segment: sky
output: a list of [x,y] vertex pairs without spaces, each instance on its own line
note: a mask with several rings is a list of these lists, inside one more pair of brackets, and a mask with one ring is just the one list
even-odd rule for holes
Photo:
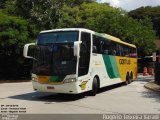
[[111,6],[116,7],[120,7],[125,10],[128,11],[129,11],[133,10],[142,6],[158,6],[159,5],[160,7],[160,0],[96,0],[99,2],[103,2],[101,3],[105,2],[109,3]]

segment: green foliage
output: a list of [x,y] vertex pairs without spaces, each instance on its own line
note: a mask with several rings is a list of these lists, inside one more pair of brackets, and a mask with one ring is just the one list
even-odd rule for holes
[[28,23],[27,21],[22,19],[19,17],[12,16],[2,13],[2,12],[1,10],[0,17],[0,24],[1,28],[0,31],[0,37],[1,41],[0,42],[0,46],[3,47],[15,45],[18,46],[28,42]]
[[[12,74],[11,78],[28,75],[30,70],[32,61],[27,60],[22,57],[23,45],[32,41],[35,41],[38,32],[45,29],[66,28],[87,28],[97,32],[110,34],[119,38],[127,42],[132,43],[136,45],[138,49],[139,56],[150,55],[155,48],[153,43],[156,38],[152,25],[158,32],[159,30],[159,7],[155,8],[154,10],[148,7],[143,10],[142,9],[135,11],[129,13],[129,14],[122,10],[123,9],[114,8],[104,3],[97,3],[96,0],[2,0],[0,3],[1,4],[0,15],[0,67],[4,69],[0,69],[0,78],[5,77]],[[28,66],[27,70],[26,72],[24,66]],[[159,31],[157,34],[159,35]]]
[[24,62],[24,59],[22,55],[22,52],[24,44],[25,44],[32,41],[29,38],[29,22],[19,17],[9,15],[0,10],[0,49],[0,68],[1,66],[0,73],[0,78],[4,78],[4,77],[8,79],[13,78],[17,79],[23,76],[24,77],[25,77],[24,73],[20,72],[24,70],[24,65],[23,67]]
[[57,24],[61,15],[61,9],[66,5],[70,7],[75,7],[85,2],[88,3],[97,1],[95,0],[33,0],[16,0],[16,11],[17,15],[19,15],[25,18],[25,19],[29,19],[33,21],[40,29],[50,29],[57,28]]
[[58,24],[58,28],[75,27],[86,28],[91,29],[98,32],[105,33],[121,38],[122,40],[136,45],[138,49],[138,52],[140,56],[149,55],[151,54],[155,47],[153,42],[156,38],[155,33],[153,30],[151,21],[150,19],[146,17],[145,19],[139,21],[134,19],[130,17],[128,17],[127,13],[119,9],[116,9],[111,7],[106,4],[91,3],[89,4],[84,3],[79,6],[77,6],[72,8],[67,6],[64,6],[62,10],[62,14]]
[[151,7],[147,6],[148,7],[142,7],[135,10],[129,12],[129,16],[133,17],[135,19],[139,19],[137,20],[144,19],[146,17],[147,17],[151,18],[153,25],[153,27],[156,31],[156,35],[159,36],[160,39],[160,6],[155,7]]

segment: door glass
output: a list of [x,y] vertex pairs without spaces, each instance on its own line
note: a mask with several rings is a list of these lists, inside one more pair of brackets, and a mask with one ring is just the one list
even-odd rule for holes
[[80,47],[80,56],[79,65],[78,76],[86,75],[88,72],[89,68],[90,58],[91,44],[91,37],[90,33],[88,33],[82,32],[81,35],[81,39],[82,43]]

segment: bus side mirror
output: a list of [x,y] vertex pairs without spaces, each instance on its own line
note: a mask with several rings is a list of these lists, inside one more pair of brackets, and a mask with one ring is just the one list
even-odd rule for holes
[[81,41],[78,41],[74,42],[74,56],[80,57],[80,54],[79,56],[80,53],[79,54],[80,49],[80,44],[83,42]]
[[32,56],[28,56],[28,50],[29,46],[34,46],[36,44],[34,43],[28,43],[30,44],[25,44],[24,47],[23,52],[23,56],[26,58],[34,58]]

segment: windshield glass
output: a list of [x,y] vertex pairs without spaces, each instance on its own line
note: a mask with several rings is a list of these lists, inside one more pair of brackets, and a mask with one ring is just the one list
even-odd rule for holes
[[76,74],[76,58],[73,53],[74,41],[77,41],[78,39],[78,32],[57,32],[55,33],[49,33],[41,34],[39,35],[35,53],[35,59],[33,65],[33,73],[39,75],[50,75],[48,76],[54,75],[63,76],[72,74]]
[[78,31],[67,31],[63,32],[55,32],[47,33],[43,33],[38,36],[38,43],[36,44],[43,44],[44,46],[44,44],[59,43],[73,42],[78,40]]

